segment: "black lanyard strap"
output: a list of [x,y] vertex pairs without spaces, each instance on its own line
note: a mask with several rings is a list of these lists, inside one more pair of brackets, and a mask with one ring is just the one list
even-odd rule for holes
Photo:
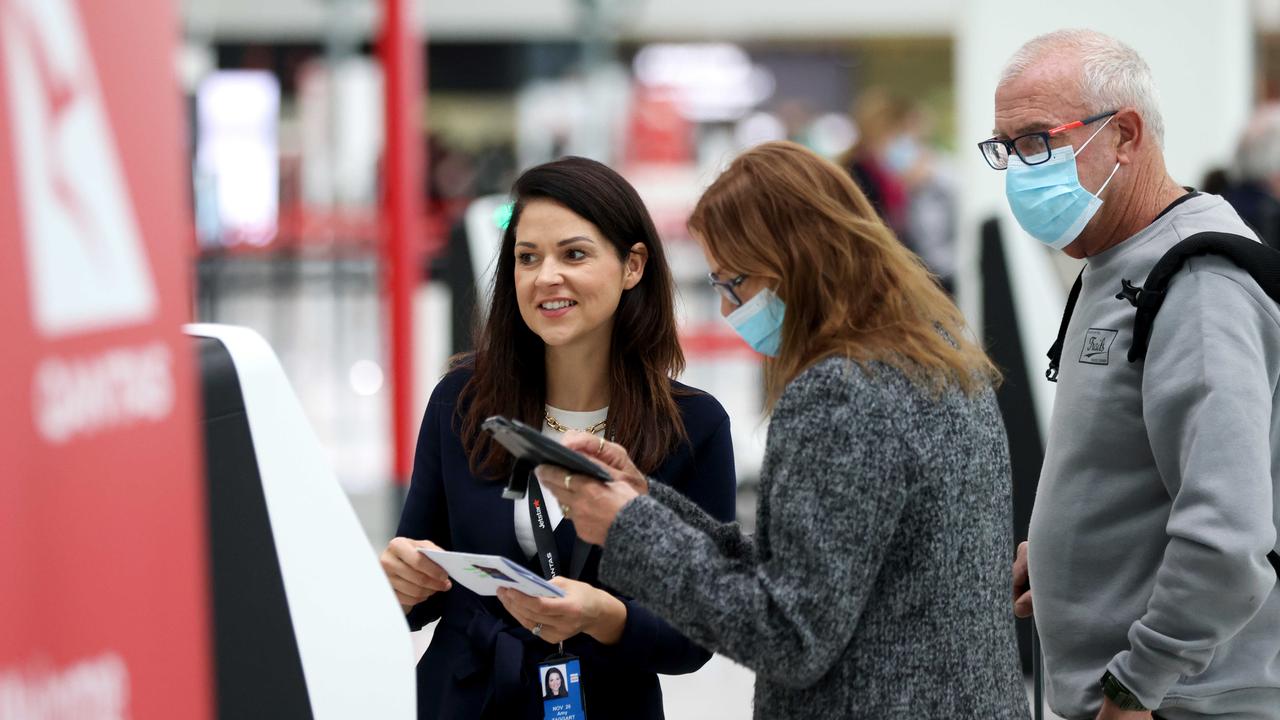
[[[529,497],[528,508],[538,558],[544,577],[549,580],[562,574],[559,553],[544,496],[536,476],[530,471],[527,493]],[[577,579],[581,576],[592,546],[575,536],[574,546],[568,578]],[[572,522],[566,518],[561,522]]]
[[[550,580],[559,575],[560,563],[558,549],[545,500],[540,484],[534,472],[530,470],[527,484],[528,506],[537,554],[545,579]],[[575,534],[569,579],[576,579],[580,577],[591,549],[590,545],[578,538]],[[558,644],[560,656],[564,654],[564,645],[563,641]],[[571,521],[566,518],[561,523]]]

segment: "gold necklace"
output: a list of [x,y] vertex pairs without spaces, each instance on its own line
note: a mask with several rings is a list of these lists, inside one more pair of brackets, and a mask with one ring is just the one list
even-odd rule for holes
[[565,433],[569,431],[585,432],[589,434],[594,434],[604,429],[607,425],[607,418],[587,428],[575,428],[563,425],[552,416],[549,411],[543,411],[547,425],[554,430],[561,433]]

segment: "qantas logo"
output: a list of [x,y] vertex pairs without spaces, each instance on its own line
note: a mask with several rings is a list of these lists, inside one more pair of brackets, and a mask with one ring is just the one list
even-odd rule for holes
[[0,41],[12,133],[8,140],[17,174],[22,237],[25,243],[34,325],[42,335],[53,338],[145,322],[153,317],[156,307],[156,294],[139,228],[103,103],[95,68],[75,4],[69,0],[0,0]]
[[[11,136],[0,138],[0,157],[14,159],[21,241],[24,246],[32,321],[38,335],[59,340],[77,335],[145,324],[154,318],[159,301],[119,155],[103,104],[96,69],[76,3],[71,0],[0,0],[0,91],[7,103]],[[108,430],[164,421],[172,413],[176,395],[170,346],[160,339],[137,345],[109,347],[92,355],[53,354],[39,360],[31,379],[33,424],[47,443],[60,444]]]

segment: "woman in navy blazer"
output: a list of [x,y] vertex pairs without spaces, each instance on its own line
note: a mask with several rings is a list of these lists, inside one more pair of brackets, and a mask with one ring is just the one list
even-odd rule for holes
[[[382,564],[414,630],[439,618],[430,646],[417,667],[419,718],[543,719],[542,689],[536,665],[564,643],[564,651],[579,657],[587,714],[594,719],[663,718],[661,691],[656,675],[694,672],[711,656],[645,608],[598,582],[599,547],[591,547],[577,577],[554,579],[567,597],[533,604],[477,595],[449,582],[442,569],[417,551],[422,547],[500,555],[543,573],[532,547],[527,499],[514,503],[501,497],[502,481],[515,470],[510,457],[478,427],[486,416],[499,414],[517,418],[552,435],[570,429],[575,418],[602,437],[640,444],[639,465],[722,521],[733,520],[736,488],[728,417],[715,398],[670,379],[684,367],[675,331],[672,281],[656,231],[635,190],[605,165],[580,158],[567,158],[528,170],[515,184],[513,213],[503,237],[490,310],[474,354],[463,358],[434,389],[420,429],[412,480],[397,535],[382,555]],[[576,547],[571,515],[543,491],[563,571],[568,569]]]

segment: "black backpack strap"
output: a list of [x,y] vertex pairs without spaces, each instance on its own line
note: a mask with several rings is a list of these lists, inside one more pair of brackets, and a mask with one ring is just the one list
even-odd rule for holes
[[1128,355],[1130,363],[1144,360],[1148,349],[1153,322],[1164,300],[1170,281],[1190,257],[1202,255],[1219,255],[1225,257],[1250,274],[1259,285],[1273,300],[1280,302],[1280,252],[1252,239],[1230,233],[1216,232],[1206,232],[1193,235],[1181,241],[1163,255],[1150,272],[1144,284],[1139,288],[1126,279],[1122,281],[1122,291],[1115,297],[1127,300],[1137,308],[1134,324],[1133,339]]
[[1049,360],[1049,367],[1046,373],[1046,378],[1052,382],[1057,382],[1061,355],[1069,323],[1081,290],[1083,270],[1078,275],[1068,295],[1058,334],[1055,342],[1047,353]]

